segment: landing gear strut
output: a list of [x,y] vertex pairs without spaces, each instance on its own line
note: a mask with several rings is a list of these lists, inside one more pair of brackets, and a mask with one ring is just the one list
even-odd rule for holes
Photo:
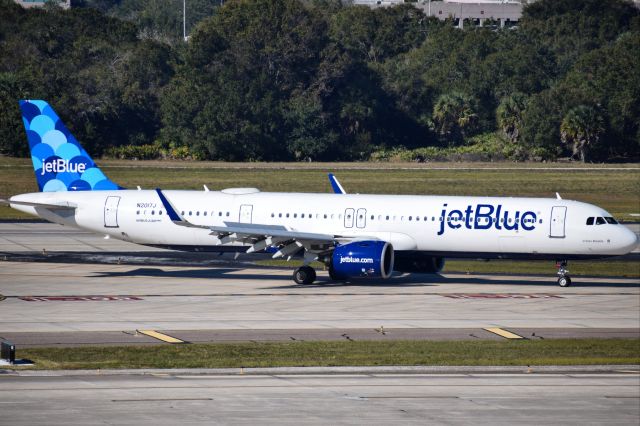
[[559,268],[557,273],[558,277],[557,283],[562,287],[567,287],[571,285],[571,279],[569,275],[568,276],[569,271],[566,268],[568,262],[565,260],[561,261],[557,261],[556,266]]
[[293,277],[294,281],[298,284],[309,284],[313,283],[316,279],[316,272],[312,267],[308,266],[303,266],[298,268],[294,270]]

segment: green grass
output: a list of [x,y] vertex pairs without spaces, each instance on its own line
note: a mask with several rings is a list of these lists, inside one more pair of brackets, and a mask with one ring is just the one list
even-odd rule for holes
[[[445,264],[444,273],[493,273],[534,274],[551,275],[555,273],[554,261],[527,261],[493,260],[488,262],[484,261],[470,260],[447,260]],[[634,261],[622,261],[618,260],[592,261],[570,261],[568,268],[572,276],[609,276],[635,278],[640,278],[640,264]]]
[[[540,164],[492,163],[432,163],[424,164],[402,163],[226,163],[205,162],[100,160],[100,166],[111,179],[126,187],[134,188],[138,185],[146,189],[158,187],[169,189],[202,189],[202,183],[213,189],[232,187],[257,187],[264,191],[331,192],[326,173],[334,170],[347,191],[353,193],[422,194],[450,195],[553,197],[558,191],[565,199],[574,199],[599,205],[620,219],[633,221],[632,213],[640,213],[640,172],[637,164],[617,165]],[[30,160],[0,157],[0,198],[37,190]],[[0,207],[0,219],[29,217],[7,207]],[[530,167],[534,170],[512,170],[518,167]],[[469,166],[472,170],[460,169]]]
[[633,364],[640,364],[640,339],[549,339],[543,340],[503,341],[454,341],[325,342],[206,344],[146,346],[47,348],[20,349],[16,357],[34,360],[36,369],[110,369],[133,368],[230,368],[253,367],[421,365],[437,366],[544,365]]

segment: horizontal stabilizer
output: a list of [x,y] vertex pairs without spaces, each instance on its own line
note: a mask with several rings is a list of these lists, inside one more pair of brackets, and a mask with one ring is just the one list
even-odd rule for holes
[[8,200],[0,199],[0,204],[11,205],[20,205],[36,207],[40,207],[50,209],[65,209],[72,210],[78,207],[68,202],[62,202],[54,204],[52,203],[44,203],[32,202],[20,201]]

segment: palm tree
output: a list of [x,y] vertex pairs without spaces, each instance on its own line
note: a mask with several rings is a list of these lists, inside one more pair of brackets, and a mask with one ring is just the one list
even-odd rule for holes
[[498,126],[509,140],[513,143],[517,143],[519,139],[520,133],[523,123],[523,115],[526,108],[528,97],[522,93],[516,92],[502,99],[496,111],[496,115]]
[[561,124],[560,129],[561,140],[566,145],[571,146],[572,152],[572,158],[579,158],[583,163],[587,158],[589,151],[599,142],[600,138],[604,132],[604,121],[601,115],[595,108],[589,106],[581,105],[568,111]]
[[463,140],[466,130],[470,130],[477,120],[477,115],[474,111],[473,104],[474,106],[473,98],[467,95],[457,92],[453,92],[449,94],[444,94],[439,97],[434,105],[433,114],[433,120],[436,132],[446,139],[449,146],[459,143]]

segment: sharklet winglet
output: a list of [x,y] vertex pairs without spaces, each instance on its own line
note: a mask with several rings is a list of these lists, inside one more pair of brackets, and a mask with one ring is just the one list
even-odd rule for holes
[[334,175],[333,173],[328,173],[328,177],[333,190],[335,194],[346,194],[346,192],[341,185],[338,180]]

